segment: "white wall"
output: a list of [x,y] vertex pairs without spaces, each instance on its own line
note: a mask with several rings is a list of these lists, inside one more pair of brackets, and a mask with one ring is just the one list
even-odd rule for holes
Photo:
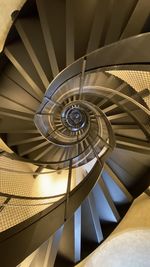
[[139,198],[136,199],[130,208],[128,212],[124,218],[120,223],[116,229],[106,241],[100,246],[90,255],[83,261],[76,266],[79,267],[138,267],[150,267],[150,198],[146,194],[142,194]]
[[4,42],[7,36],[9,30],[12,23],[11,14],[14,10],[20,10],[20,9],[25,2],[27,0],[0,0],[0,52],[3,48]]

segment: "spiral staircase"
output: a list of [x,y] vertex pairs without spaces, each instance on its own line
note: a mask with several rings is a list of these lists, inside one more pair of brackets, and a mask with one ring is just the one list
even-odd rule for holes
[[[4,48],[0,56],[0,160],[0,218],[1,222],[0,245],[0,258],[3,267],[15,267],[29,256],[28,267],[47,266],[73,266],[96,248],[114,229],[124,216],[134,199],[148,188],[150,181],[150,82],[150,4],[149,0],[128,0],[124,1],[110,0],[57,0],[53,1],[41,0],[27,0],[20,12],[15,10],[12,14],[13,24],[8,35]],[[42,183],[46,183],[42,191]],[[49,180],[53,179],[53,185]]]

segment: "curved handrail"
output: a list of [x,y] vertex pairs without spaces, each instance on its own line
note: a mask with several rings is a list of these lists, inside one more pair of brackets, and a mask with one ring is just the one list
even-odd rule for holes
[[[41,212],[35,215],[15,226],[5,231],[0,234],[0,249],[1,253],[10,250],[9,257],[9,262],[11,259],[12,266],[15,266],[36,249],[46,240],[48,236],[52,235],[65,221],[67,219],[71,217],[76,209],[80,206],[81,203],[89,193],[96,182],[99,178],[103,168],[103,164],[105,157],[103,155],[103,159],[101,164],[97,161],[91,171],[84,180],[79,183],[69,194],[69,200],[67,204],[67,211],[66,208],[66,201],[67,201],[66,197],[63,197],[52,205]],[[26,242],[30,242],[32,238],[31,232],[35,234],[34,241],[30,246],[26,247]],[[19,252],[17,258],[13,256],[16,251],[16,247],[19,247]],[[6,260],[7,263],[7,257]]]
[[[81,203],[81,202],[79,199],[79,194],[80,192],[80,197],[82,197],[82,201],[85,198],[87,187],[89,191],[90,193],[91,187],[89,189],[89,184],[92,185],[94,185],[100,176],[101,173],[103,168],[103,162],[101,166],[98,161],[96,163],[92,169],[87,175],[84,180],[83,180],[71,191],[70,191],[68,215],[67,216],[68,218],[73,214],[74,210],[71,206],[71,204],[78,207]],[[9,236],[10,237],[12,232],[16,234],[17,233],[17,229],[18,227],[20,231],[20,225],[22,229],[25,228],[31,224],[36,222],[37,221],[41,218],[41,214],[37,214],[33,216],[25,221],[24,221],[19,224],[14,226],[13,229],[11,228],[5,231],[0,234],[0,241],[5,239],[4,238],[5,234],[6,234],[8,238],[8,233],[10,233]],[[55,209],[61,204],[65,203],[66,199],[67,198],[63,197],[55,203],[54,208]],[[44,210],[44,214],[46,215],[50,213],[53,209],[52,205]],[[72,198],[73,198],[75,197],[77,201],[75,202],[73,202]],[[81,195],[80,191],[84,192]],[[16,228],[16,231],[13,230]],[[24,224],[24,228],[23,226]]]
[[[148,51],[150,44],[150,33],[145,33],[136,36],[130,37],[126,39],[122,40],[98,49],[86,55],[86,63],[85,72],[95,69],[101,68],[105,68],[109,66],[131,64],[136,64],[134,65],[145,63],[150,63],[150,55],[144,51]],[[82,69],[82,65],[85,57],[82,57],[77,60],[60,72],[50,84],[48,91],[44,95],[49,98],[54,94],[58,87],[60,87],[63,83],[77,75],[81,73]],[[124,53],[121,52],[124,51]],[[111,55],[111,57],[108,56]]]

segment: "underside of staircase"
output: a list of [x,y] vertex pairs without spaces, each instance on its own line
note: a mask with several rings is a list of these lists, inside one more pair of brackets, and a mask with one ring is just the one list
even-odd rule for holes
[[[123,218],[133,201],[137,197],[149,187],[150,181],[150,23],[150,0],[54,0],[27,0],[20,11],[14,10],[11,17],[13,23],[0,56],[0,228],[0,261],[3,267],[54,267],[66,267],[73,266],[88,255],[107,238]],[[26,265],[21,262],[28,258]]]

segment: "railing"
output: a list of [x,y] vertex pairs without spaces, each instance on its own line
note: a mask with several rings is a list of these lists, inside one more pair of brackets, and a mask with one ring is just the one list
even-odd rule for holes
[[[65,201],[64,220],[66,220],[68,207],[70,199],[70,195],[73,190],[78,186],[82,185],[82,183],[87,176],[94,167],[95,162],[88,164],[88,173],[85,166],[84,172],[79,166],[77,169],[72,169],[72,162],[70,161],[69,168],[63,171],[47,170],[43,169],[41,172],[33,171],[36,167],[31,164],[28,164],[6,157],[10,155],[6,153],[0,156],[1,160],[0,169],[1,180],[0,197],[1,202],[0,205],[0,211],[5,211],[5,216],[3,216],[1,227],[1,231],[5,231],[10,228],[24,221],[38,213],[39,213],[48,208],[54,204],[56,205],[59,204],[61,200]],[[55,189],[55,182],[58,187],[58,183],[62,186],[61,190],[52,193],[51,189],[45,188],[51,185],[51,180],[55,180],[52,185]],[[76,177],[76,173],[79,169],[80,175],[80,180],[77,181]],[[100,172],[102,169],[102,164],[100,167]],[[41,190],[44,185],[44,191]],[[12,212],[13,208],[13,216],[11,216]],[[49,194],[45,195],[47,191]],[[18,208],[19,210],[19,217],[18,214]],[[21,167],[23,170],[22,172]]]

